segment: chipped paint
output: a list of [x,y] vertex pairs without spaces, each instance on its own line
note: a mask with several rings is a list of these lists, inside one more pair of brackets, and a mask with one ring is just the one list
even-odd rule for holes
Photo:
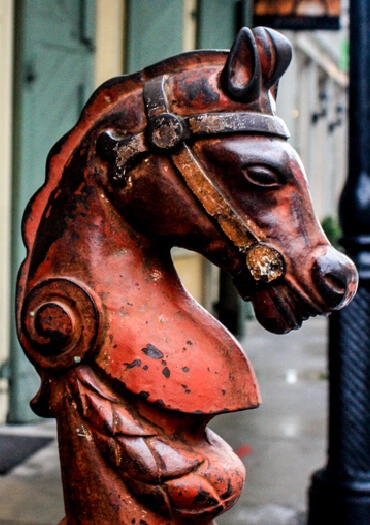
[[147,356],[155,359],[159,359],[163,358],[163,352],[162,352],[155,346],[151,344],[147,344],[146,347],[141,349]]
[[256,282],[262,281],[268,283],[277,279],[283,275],[285,270],[284,263],[284,259],[278,251],[272,247],[265,244],[259,244],[251,247],[248,251],[246,257],[246,264],[248,269]]

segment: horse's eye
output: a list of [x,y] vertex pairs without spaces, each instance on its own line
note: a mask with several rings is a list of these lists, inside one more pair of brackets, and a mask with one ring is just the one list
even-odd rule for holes
[[281,184],[280,178],[278,174],[270,168],[265,165],[250,165],[242,168],[243,173],[248,181],[256,185],[263,187],[274,187]]

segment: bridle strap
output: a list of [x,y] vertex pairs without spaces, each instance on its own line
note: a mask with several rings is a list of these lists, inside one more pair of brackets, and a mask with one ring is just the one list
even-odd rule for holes
[[275,248],[261,241],[244,222],[225,197],[209,177],[187,144],[181,143],[171,157],[174,164],[188,186],[208,215],[217,222],[226,236],[238,249],[240,253],[245,255],[245,264],[255,284],[262,282],[269,283],[281,277],[285,271],[285,265],[283,255]]
[[198,200],[206,212],[220,227],[226,236],[241,253],[245,255],[245,264],[255,282],[271,282],[283,275],[285,270],[284,258],[278,250],[262,241],[243,220],[207,174],[189,146],[184,141],[190,138],[213,134],[249,132],[258,134],[271,135],[286,139],[290,136],[284,121],[273,116],[247,112],[223,113],[213,113],[181,118],[173,113],[169,112],[166,91],[166,76],[147,81],[144,85],[143,94],[148,120],[146,138],[151,145],[160,150],[166,150],[170,152],[173,163],[194,195]]
[[249,247],[258,241],[255,235],[248,229],[243,221],[225,198],[198,161],[189,146],[185,143],[181,143],[171,156],[173,162],[188,186],[201,204],[205,211],[218,223],[225,234],[239,250],[241,252],[245,253]]

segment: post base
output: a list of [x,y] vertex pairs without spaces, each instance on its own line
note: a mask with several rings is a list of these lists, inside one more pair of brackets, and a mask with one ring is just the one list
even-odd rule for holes
[[308,496],[309,500],[308,519],[307,525],[327,525],[330,523],[337,525],[370,525],[370,479],[367,481],[358,480],[350,477],[346,478],[334,474],[324,468],[316,472],[312,476]]

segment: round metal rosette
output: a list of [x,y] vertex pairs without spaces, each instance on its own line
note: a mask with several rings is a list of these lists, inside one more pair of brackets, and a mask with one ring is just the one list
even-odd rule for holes
[[182,122],[181,122],[180,118],[173,114],[169,113],[162,113],[149,119],[147,133],[149,142],[157,148],[168,150],[173,148],[182,140],[184,131]]
[[249,248],[246,255],[246,265],[255,282],[258,283],[269,283],[281,277],[285,271],[285,267],[284,258],[281,253],[277,251],[274,247],[264,243],[258,243]]
[[45,369],[52,369],[61,370],[80,364],[83,360],[93,349],[98,335],[100,322],[98,307],[92,293],[73,281],[61,278],[44,280],[31,290],[26,298],[22,309],[21,320],[22,333],[20,339],[23,347],[29,358],[35,365]]

